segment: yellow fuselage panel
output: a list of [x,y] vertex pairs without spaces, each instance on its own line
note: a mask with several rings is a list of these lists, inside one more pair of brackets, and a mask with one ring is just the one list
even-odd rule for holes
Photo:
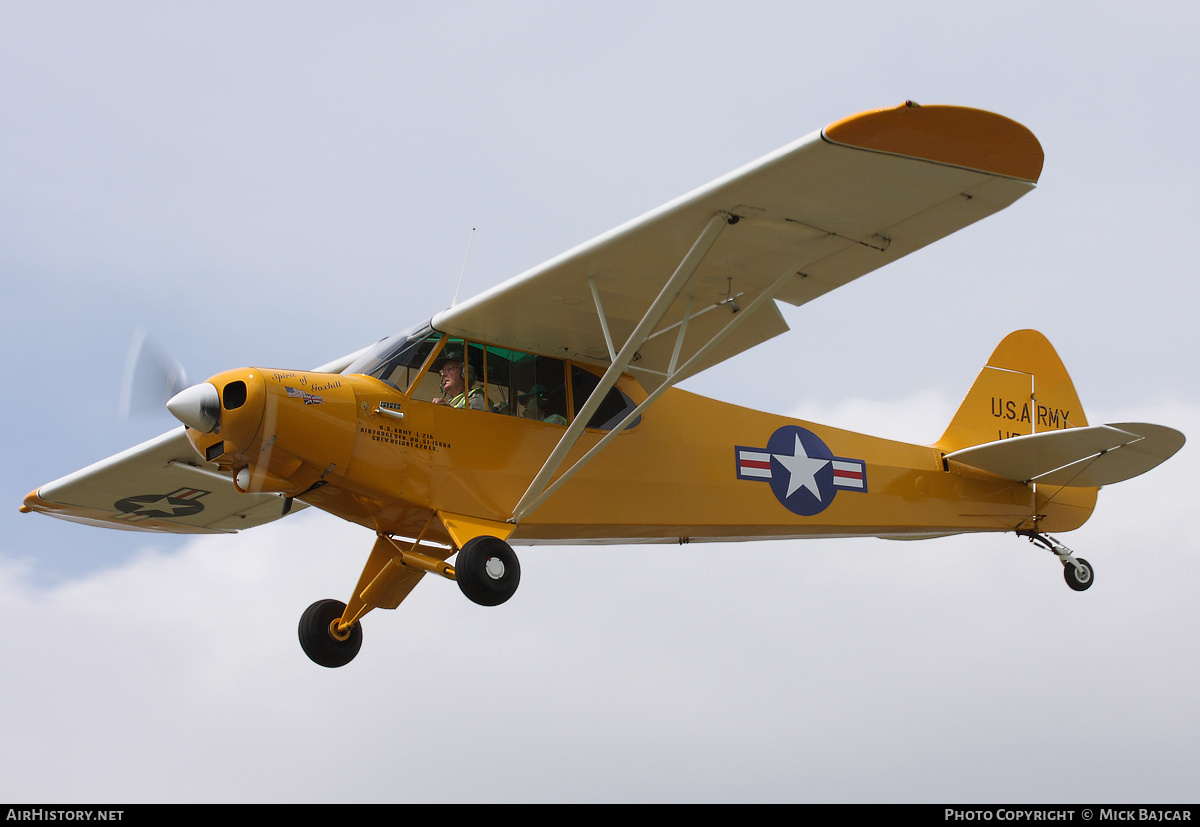
[[[651,407],[638,425],[619,435],[514,530],[512,542],[883,535],[1016,529],[1037,513],[1043,530],[1065,531],[1083,524],[1095,502],[1095,489],[1039,489],[944,462],[938,448],[911,445],[763,413],[672,389]],[[373,378],[256,370],[214,376],[215,384],[253,373],[263,385],[243,407],[223,413],[222,433],[191,436],[200,452],[224,438],[222,461],[233,472],[248,466],[255,490],[275,490],[382,532],[415,536],[436,511],[504,522],[564,432],[563,426],[489,412],[454,408],[409,398]],[[586,430],[562,467],[568,468],[603,436],[603,432]],[[235,445],[228,437],[247,433],[241,420],[261,422],[253,438]],[[645,397],[634,381],[625,377],[619,386],[635,400]],[[446,533],[436,528],[426,539],[446,542]]]
[[[661,398],[636,430],[619,437],[517,529],[515,537],[554,539],[587,529],[596,537],[729,538],[918,533],[934,528],[948,530],[1011,530],[1034,512],[1034,494],[1030,487],[1002,479],[943,470],[940,451],[766,414],[672,389]],[[825,503],[810,502],[809,513],[795,513],[776,493],[782,483],[787,494],[789,472],[782,462],[795,447],[768,458],[770,479],[739,475],[740,455],[764,453],[779,431],[806,430],[827,447],[838,465],[861,469],[862,487],[829,487],[819,477],[830,472],[827,465],[816,472]],[[809,481],[798,466],[790,485]],[[806,486],[799,486],[789,502],[803,496]],[[1065,521],[1057,519],[1057,530],[1066,530]],[[814,454],[810,467],[822,459]]]
[[[1089,515],[1095,492],[1062,492],[1046,507],[1047,492],[964,469],[945,469],[937,449],[890,441],[767,414],[673,390],[662,396],[638,426],[620,435],[517,528],[512,540],[744,537],[920,533],[931,530],[1011,530],[1035,513],[1043,513],[1046,530],[1067,530],[1081,524]],[[408,534],[421,515],[435,510],[505,521],[563,432],[559,426],[485,412],[452,408],[404,398],[370,379],[351,377],[358,395],[355,441],[349,472],[335,482],[339,489],[351,492],[355,509],[369,502],[380,530],[401,532],[396,520],[406,521]],[[861,474],[861,487],[830,487],[801,476],[793,499],[803,495],[806,487],[825,496],[816,514],[794,513],[774,491],[789,473],[779,460],[767,459],[769,479],[739,475],[739,449],[766,449],[774,433],[784,428],[805,429],[827,446],[835,462]],[[604,435],[588,431],[562,466],[566,469]],[[320,491],[305,500],[334,511],[333,491]],[[380,400],[398,405],[404,419],[377,413]]]

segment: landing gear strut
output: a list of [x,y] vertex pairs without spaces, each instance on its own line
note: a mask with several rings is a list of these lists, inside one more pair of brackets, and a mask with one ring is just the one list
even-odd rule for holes
[[391,536],[380,534],[351,600],[350,608],[338,600],[321,600],[311,605],[301,617],[298,628],[299,643],[310,659],[324,667],[337,668],[350,662],[360,650],[363,637],[360,618],[374,608],[396,608],[425,572],[456,581],[464,595],[477,604],[493,607],[505,602],[515,593],[520,579],[520,566],[516,555],[506,542],[494,536],[480,535],[466,541],[458,551],[454,567],[444,561],[453,551],[420,546],[420,538],[410,546],[399,544]]
[[1090,564],[1085,559],[1075,557],[1073,551],[1049,535],[1033,531],[1017,531],[1018,535],[1027,537],[1030,541],[1041,546],[1055,554],[1064,565],[1064,578],[1068,586],[1075,591],[1083,591],[1089,588],[1094,581],[1094,572]]

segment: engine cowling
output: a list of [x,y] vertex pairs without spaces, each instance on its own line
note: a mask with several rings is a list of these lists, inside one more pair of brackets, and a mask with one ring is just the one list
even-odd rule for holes
[[241,491],[274,492],[294,497],[331,475],[345,474],[353,451],[356,415],[354,390],[344,376],[330,374],[245,368],[222,373],[180,393],[168,403],[169,410],[188,426],[188,438],[202,456],[233,476]]

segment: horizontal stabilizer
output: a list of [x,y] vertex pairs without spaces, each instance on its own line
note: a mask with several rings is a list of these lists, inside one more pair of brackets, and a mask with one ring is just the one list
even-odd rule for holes
[[987,472],[1018,481],[1073,487],[1099,487],[1132,478],[1152,469],[1176,453],[1184,444],[1184,434],[1167,427],[1143,423],[1122,423],[1050,431],[986,443],[947,454],[946,458]]

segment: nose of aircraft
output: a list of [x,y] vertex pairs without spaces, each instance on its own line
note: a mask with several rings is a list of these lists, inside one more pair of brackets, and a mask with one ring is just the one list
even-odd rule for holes
[[172,397],[166,404],[168,411],[187,426],[203,433],[211,433],[218,424],[221,405],[220,396],[214,384],[204,382],[187,388]]

